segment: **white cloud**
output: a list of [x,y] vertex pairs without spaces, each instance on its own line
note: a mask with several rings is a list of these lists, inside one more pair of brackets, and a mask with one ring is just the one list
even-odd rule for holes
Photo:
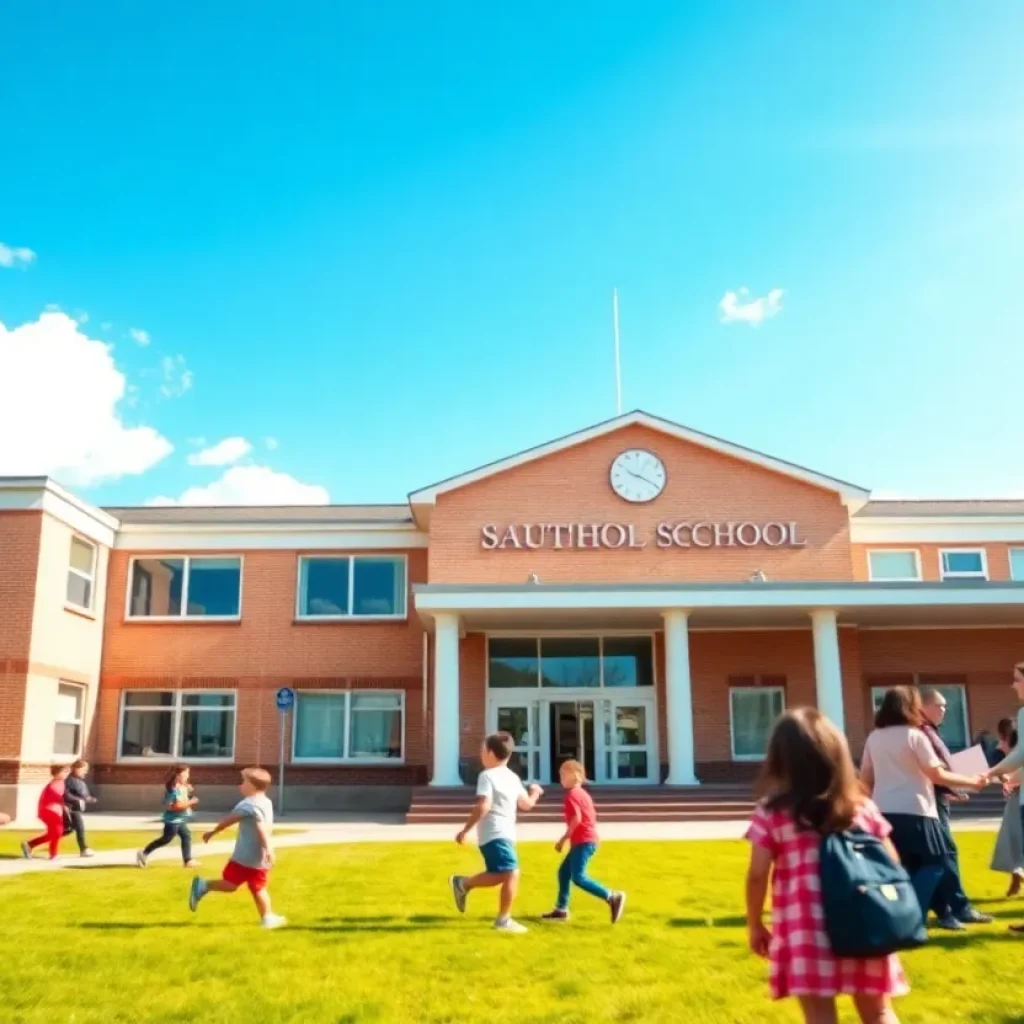
[[765,320],[777,315],[782,309],[783,290],[779,288],[772,288],[765,297],[753,298],[747,288],[743,287],[736,291],[727,291],[719,302],[720,321],[727,324],[737,322],[747,323],[754,327],[760,326]]
[[279,443],[277,439],[273,437],[266,437],[264,440],[266,447],[268,451],[275,451],[279,448]]
[[132,340],[142,347],[148,346],[151,341],[151,337],[147,330],[131,327],[128,333]]
[[217,480],[205,487],[190,487],[176,499],[163,496],[152,499],[147,504],[163,506],[174,505],[199,506],[222,505],[318,505],[330,503],[329,492],[322,486],[303,483],[288,474],[277,472],[266,466],[235,466],[229,469]]
[[238,461],[252,450],[252,444],[243,437],[236,436],[225,439],[210,447],[188,455],[187,462],[193,466],[218,466],[229,465]]
[[0,242],[0,267],[9,269],[16,268],[25,268],[36,259],[36,254],[33,250],[23,247],[12,247]]
[[160,388],[160,393],[166,398],[180,397],[190,390],[194,381],[194,373],[188,369],[184,357],[180,354],[176,356],[164,356],[160,363],[160,372],[163,382]]
[[72,316],[49,312],[32,321],[9,330],[0,322],[0,379],[6,384],[4,398],[0,405],[0,474],[23,475],[52,475],[71,485],[85,486],[145,472],[174,450],[171,443],[151,427],[125,425],[117,408],[128,392],[125,375],[118,369],[109,346],[86,335]]

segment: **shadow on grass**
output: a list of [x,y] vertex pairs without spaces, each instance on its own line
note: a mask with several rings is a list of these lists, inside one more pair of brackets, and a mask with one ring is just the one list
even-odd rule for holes
[[667,922],[669,927],[693,929],[701,928],[736,927],[745,926],[747,917],[738,915],[731,916],[694,918],[687,917],[671,918]]
[[[993,942],[1000,943],[1008,942],[1020,945],[1024,948],[1024,936],[1007,931],[998,932],[983,932],[947,934],[930,934],[927,946],[955,950],[983,946]],[[1019,1017],[1014,1019],[1018,1024],[1023,1018]]]
[[215,922],[199,922],[194,920],[183,922],[162,922],[158,921],[136,922],[80,922],[77,927],[88,930],[105,931],[139,931],[159,929],[209,928],[218,927]]
[[298,930],[324,932],[407,932],[425,930],[450,925],[453,919],[451,917],[432,915],[414,915],[407,917],[399,917],[391,915],[366,916],[333,916],[317,918],[315,924],[303,925],[296,925],[288,930]]

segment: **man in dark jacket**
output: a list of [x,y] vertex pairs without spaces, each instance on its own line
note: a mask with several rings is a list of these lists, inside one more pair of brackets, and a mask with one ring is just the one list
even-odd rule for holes
[[[932,906],[941,927],[960,931],[965,924],[991,923],[995,918],[981,913],[972,906],[964,891],[961,879],[957,847],[952,832],[950,822],[950,802],[963,798],[945,787],[935,786],[935,793],[940,825],[945,836],[947,847],[945,868],[957,879],[957,889],[952,906]],[[949,769],[950,752],[938,731],[946,715],[947,700],[936,688],[924,687],[921,692],[925,721],[921,727],[944,766]]]
[[81,856],[89,858],[95,855],[88,846],[85,833],[84,814],[87,805],[95,803],[95,798],[91,796],[85,778],[90,766],[87,761],[77,760],[72,764],[70,773],[65,782],[65,792],[64,799],[66,812],[70,820],[71,827],[75,832]]

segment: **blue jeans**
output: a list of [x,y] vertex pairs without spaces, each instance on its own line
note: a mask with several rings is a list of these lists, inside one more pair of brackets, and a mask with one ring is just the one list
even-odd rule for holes
[[560,910],[568,909],[571,884],[600,899],[607,902],[611,892],[585,874],[587,865],[597,850],[597,843],[584,843],[572,847],[560,866],[558,872],[559,891],[556,907]]
[[144,853],[147,857],[155,850],[172,842],[176,837],[180,838],[183,861],[187,864],[191,859],[191,833],[186,822],[175,823],[165,822],[163,826],[163,834],[145,847]]

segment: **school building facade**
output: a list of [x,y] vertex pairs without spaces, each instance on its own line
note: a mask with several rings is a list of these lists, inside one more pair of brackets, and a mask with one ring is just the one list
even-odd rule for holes
[[[637,411],[417,491],[402,505],[244,508],[95,508],[48,479],[0,479],[0,810],[29,817],[50,763],[87,756],[104,808],[151,808],[170,763],[187,761],[208,805],[228,802],[241,766],[259,762],[275,771],[283,748],[289,808],[403,809],[419,784],[453,788],[473,779],[480,738],[487,730],[508,729],[517,740],[516,768],[527,778],[550,783],[565,757],[579,758],[596,785],[683,786],[751,780],[758,767],[772,722],[783,707],[815,703],[843,728],[859,752],[878,696],[890,684],[913,681],[942,686],[950,707],[944,731],[953,748],[1016,710],[1009,682],[1012,663],[1024,656],[1024,501],[873,501],[865,489]],[[295,691],[295,709],[282,719],[274,699],[282,687]]]

